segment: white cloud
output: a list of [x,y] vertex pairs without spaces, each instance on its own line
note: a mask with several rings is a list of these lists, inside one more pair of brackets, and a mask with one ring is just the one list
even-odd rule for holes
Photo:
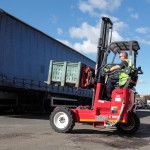
[[138,40],[142,43],[150,46],[150,41],[148,40],[143,39],[140,39]]
[[79,5],[79,9],[83,12],[86,13],[86,12],[90,14],[91,15],[97,16],[98,15],[100,11],[113,11],[117,9],[121,4],[121,1],[123,0],[88,0],[86,1],[80,1]]
[[57,34],[62,35],[63,34],[63,30],[61,28],[57,28]]
[[70,28],[69,32],[71,37],[74,38],[79,39],[83,39],[81,40],[83,41],[72,44],[74,49],[75,49],[80,52],[85,53],[96,53],[97,49],[97,45],[100,32],[100,25],[99,23],[94,26],[91,25],[85,22],[81,24],[82,25],[78,27],[74,27]]
[[57,40],[66,45],[73,48],[73,46],[68,40],[64,40],[58,39]]
[[136,31],[136,32],[144,34],[147,34],[150,30],[148,27],[139,27],[141,28],[137,28]]
[[[97,51],[98,40],[100,35],[100,31],[101,27],[100,26],[100,22],[94,25],[91,25],[86,22],[83,22],[80,26],[76,27],[71,27],[69,30],[70,37],[73,39],[77,39],[77,42],[75,43],[71,43],[67,41],[60,41],[62,42],[76,50],[82,53],[96,53]],[[89,0],[85,1],[81,0],[79,3],[79,8],[82,12],[87,13],[88,13],[91,15],[95,15],[99,14],[98,17],[101,16],[109,17],[112,21],[114,23],[112,37],[112,41],[117,41],[124,40],[122,36],[117,32],[119,31],[128,28],[128,25],[121,21],[117,18],[113,16],[110,16],[105,13],[101,13],[107,11],[112,11],[118,8],[121,4],[122,0]],[[81,41],[81,42],[79,41],[80,39]]]
[[124,40],[122,36],[116,31],[113,31],[112,36],[112,41],[120,41]]
[[79,4],[79,8],[82,12],[86,13],[85,12],[93,13],[93,7],[87,2],[83,2],[82,0]]
[[142,38],[138,37],[135,37],[136,40],[140,42],[138,43],[146,44],[144,45],[149,45],[150,47],[150,40],[146,40]]
[[66,45],[72,48],[81,53],[96,53],[97,51],[97,45],[93,43],[89,40],[86,40],[80,43],[75,43],[73,44],[66,40],[57,39],[57,40]]
[[132,14],[130,14],[130,17],[134,19],[138,19],[139,17],[139,15],[136,11],[135,13],[135,9],[131,7],[129,7],[127,11]]
[[[68,42],[70,41],[66,41],[60,40],[60,41],[78,51],[82,53],[96,53],[97,51],[98,40],[100,35],[100,31],[101,27],[100,28],[100,23],[94,24],[96,25],[91,25],[86,22],[83,22],[80,26],[76,27],[71,27],[69,30],[70,37],[73,39],[77,39],[78,41],[79,42],[73,43]],[[123,40],[123,37],[117,32],[119,31],[128,28],[128,25],[123,22],[119,21],[119,19],[113,16],[110,16],[105,13],[105,12],[112,11],[116,10],[121,4],[122,0],[89,0],[85,1],[81,0],[79,3],[79,8],[82,12],[87,13],[91,14],[89,15],[99,16],[97,17],[102,16],[109,17],[114,23],[112,37],[112,41],[116,41]],[[80,39],[81,41],[80,43],[79,41]]]
[[[91,25],[86,22],[85,22],[81,24],[82,25],[78,27],[74,27],[70,28],[69,32],[71,37],[74,38],[79,39],[83,39],[81,40],[83,41],[72,44],[71,44],[73,48],[80,52],[85,53],[96,53],[97,51],[98,40],[100,35],[100,23],[99,23],[94,26]],[[118,30],[121,30],[127,28],[127,24],[126,24],[122,22],[116,22],[115,25],[112,35],[112,41],[118,41],[123,40],[123,38],[118,32]],[[115,20],[118,20],[116,17]]]
[[131,16],[131,18],[138,19],[139,17],[138,13],[132,13]]
[[[80,42],[75,43],[71,43],[68,41],[60,40],[60,41],[76,50],[81,53],[87,53],[96,54],[97,52],[98,38],[99,34],[98,32],[95,38],[94,37],[95,41],[92,39],[91,41],[91,38],[87,36],[86,39]],[[115,41],[119,41],[124,39],[119,35],[120,34],[116,31],[113,31],[112,38],[113,39],[112,42]]]
[[75,43],[73,46],[73,48],[82,53],[96,53],[97,51],[97,46],[94,42],[93,44],[90,40],[86,40],[81,43]]
[[90,41],[95,42],[95,41],[98,37],[98,33],[100,30],[100,26],[98,23],[96,26],[92,26],[85,22],[83,23],[82,23],[80,27],[74,27],[70,28],[69,32],[71,37],[73,38],[86,39],[90,39]]
[[125,23],[121,21],[117,21],[119,22],[115,22],[113,25],[114,30],[121,31],[119,30],[123,30],[129,27],[128,26],[126,23]]

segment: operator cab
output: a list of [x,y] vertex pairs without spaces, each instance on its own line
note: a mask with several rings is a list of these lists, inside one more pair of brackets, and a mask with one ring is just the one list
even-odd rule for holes
[[[129,76],[126,83],[122,86],[124,87],[133,89],[132,88],[137,85],[136,84],[138,79],[138,74],[143,74],[143,73],[140,66],[137,69],[136,62],[137,57],[138,53],[139,48],[140,49],[139,45],[137,41],[121,41],[117,42],[111,42],[107,50],[106,51],[106,55],[104,56],[105,64],[104,62],[105,66],[103,68],[103,73],[105,80],[105,85],[107,84],[107,80],[109,77],[118,78],[118,81],[115,86],[117,88],[123,88],[118,85],[119,80],[119,75],[122,71],[123,72],[129,75]],[[105,73],[104,68],[110,68],[115,65],[117,65],[116,61],[120,63],[119,56],[120,53],[124,51],[128,53],[128,56],[129,66],[123,69],[123,70],[121,69],[110,72],[106,72]],[[103,95],[102,93],[102,97],[106,97]],[[109,62],[111,63],[107,63],[107,61]],[[111,56],[111,61],[110,59]]]
[[129,76],[128,80],[124,86],[124,87],[128,87],[131,88],[136,85],[138,78],[138,74],[142,74],[143,73],[141,69],[141,67],[136,68],[138,67],[137,66],[136,61],[138,53],[138,49],[139,51],[140,49],[139,45],[137,41],[122,41],[118,42],[114,42],[110,44],[109,49],[116,55],[117,52],[118,54],[123,51],[129,52],[128,53],[129,67],[125,68],[124,71],[125,73],[129,75]]

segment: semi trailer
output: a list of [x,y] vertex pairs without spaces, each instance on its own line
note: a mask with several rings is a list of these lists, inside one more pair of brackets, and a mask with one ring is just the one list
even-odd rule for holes
[[14,111],[20,111],[18,112],[29,110],[41,111],[50,110],[54,104],[55,105],[60,104],[60,98],[59,101],[56,97],[63,97],[67,98],[66,102],[63,102],[63,105],[73,106],[80,102],[83,97],[87,99],[88,102],[91,102],[92,92],[90,89],[85,89],[66,85],[63,87],[57,84],[47,84],[47,78],[49,71],[50,60],[61,62],[65,61],[70,62],[80,62],[93,68],[95,67],[95,62],[80,53],[69,47],[60,42],[52,37],[22,21],[1,9],[0,10],[0,110],[6,109],[10,109]]

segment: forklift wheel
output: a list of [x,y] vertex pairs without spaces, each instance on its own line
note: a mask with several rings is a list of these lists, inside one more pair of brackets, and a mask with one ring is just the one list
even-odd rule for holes
[[73,112],[70,109],[66,108],[60,108],[62,107],[58,108],[54,109],[55,110],[51,113],[50,120],[50,124],[53,129],[57,132],[62,133],[66,133],[72,130],[75,125],[75,121]]
[[132,112],[129,114],[129,119],[127,124],[119,124],[119,122],[116,126],[118,130],[122,133],[129,135],[134,134],[139,128],[140,124],[140,120],[136,113]]

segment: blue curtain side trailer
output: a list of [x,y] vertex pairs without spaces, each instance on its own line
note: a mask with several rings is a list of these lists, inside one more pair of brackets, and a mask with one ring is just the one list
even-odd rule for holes
[[92,91],[90,90],[79,89],[71,87],[63,87],[52,85],[47,85],[45,82],[48,77],[49,66],[50,60],[63,61],[78,62],[80,61],[85,64],[94,68],[95,62],[53,38],[38,30],[0,9],[0,110],[6,106],[17,110],[22,110],[26,108],[33,110],[33,106],[39,109],[50,109],[50,101],[54,105],[58,105],[53,103],[57,101],[55,97],[65,97],[69,99],[66,103],[70,100],[77,100],[80,98],[91,99],[92,95]]

